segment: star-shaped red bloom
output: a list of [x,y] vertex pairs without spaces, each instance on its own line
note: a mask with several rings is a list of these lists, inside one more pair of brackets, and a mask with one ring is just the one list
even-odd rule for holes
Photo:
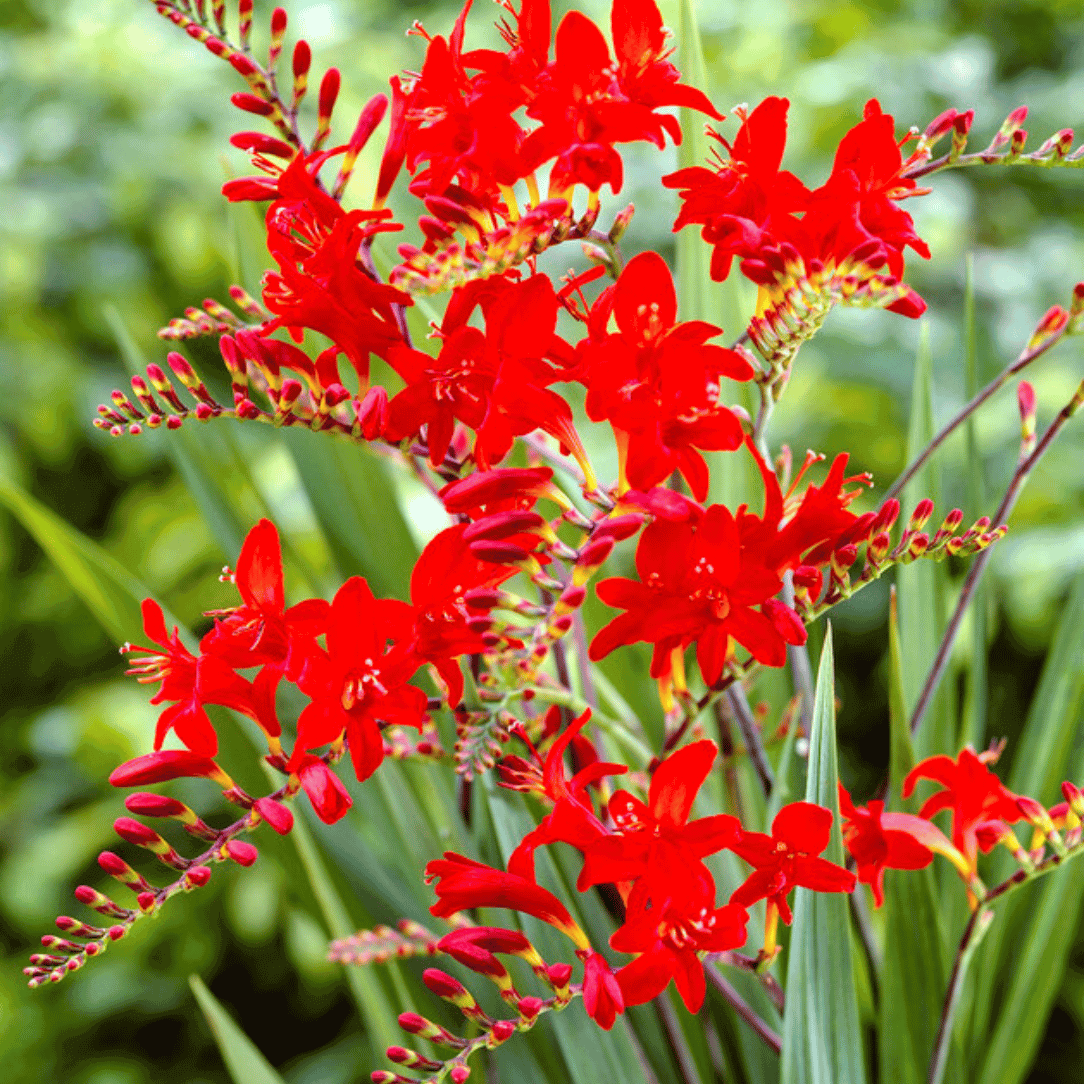
[[829,845],[833,816],[831,811],[815,804],[802,801],[783,806],[773,821],[771,834],[744,831],[732,849],[755,869],[732,894],[729,902],[747,906],[761,899],[769,901],[764,954],[774,955],[776,914],[790,925],[792,914],[787,898],[794,888],[800,887],[823,892],[851,892],[857,882],[854,874],[819,856]]
[[275,708],[276,689],[283,675],[296,681],[317,649],[316,639],[325,633],[330,613],[330,604],[324,599],[308,599],[286,609],[281,546],[277,530],[272,522],[263,518],[247,535],[238,560],[234,579],[242,600],[241,606],[209,613],[216,618],[214,628],[201,640],[201,651],[219,658],[233,669],[261,666],[253,684],[253,695],[261,726],[270,737],[277,738],[281,731]]
[[626,1006],[645,1003],[661,993],[673,979],[687,1009],[694,1014],[702,1006],[706,989],[701,952],[720,952],[740,947],[746,943],[748,914],[744,907],[732,902],[718,908],[714,906],[714,886],[712,882],[689,893],[676,893],[656,899],[654,908],[631,906],[629,920],[612,935],[609,945],[617,951],[639,954],[637,958],[617,971],[616,976]]
[[[622,477],[635,489],[647,490],[665,480],[675,470],[682,472],[698,501],[707,497],[708,469],[698,450],[734,450],[742,444],[743,434],[737,416],[720,401],[722,379],[748,381],[756,372],[747,359],[735,351],[706,342],[722,330],[703,321],[677,322],[677,296],[668,266],[656,252],[644,252],[633,258],[622,272],[615,286],[601,293],[587,317],[592,336],[580,347],[576,376],[588,389],[586,408],[592,420],[609,420],[617,437]],[[618,328],[614,333],[605,332],[611,313]]]
[[965,747],[955,760],[945,755],[930,757],[916,765],[903,781],[903,797],[910,797],[919,779],[925,778],[940,783],[944,788],[931,796],[920,809],[920,816],[928,819],[946,808],[952,812],[952,841],[958,851],[962,852],[973,871],[980,845],[977,831],[990,822],[1014,823],[1024,818],[1017,804],[1017,796],[1007,789],[987,766],[987,761],[995,758],[990,754],[976,754],[972,748]]
[[227,663],[212,655],[194,656],[181,642],[178,629],[167,632],[162,609],[155,600],[147,599],[141,604],[146,637],[164,650],[125,644],[124,652],[139,656],[127,672],[143,683],[162,682],[159,690],[149,703],[174,702],[160,714],[156,730],[154,748],[159,750],[169,730],[173,729],[179,739],[193,752],[210,758],[216,754],[218,746],[217,734],[204,709],[204,704],[216,704],[228,707],[258,720],[259,716],[254,702],[252,684],[235,673]]
[[712,877],[701,859],[731,846],[737,841],[742,831],[737,817],[721,814],[688,821],[696,797],[716,760],[717,748],[713,741],[703,740],[684,747],[665,759],[653,774],[646,803],[625,791],[615,792],[608,805],[613,831],[595,842],[587,851],[577,886],[581,891],[600,883],[629,884],[648,884],[655,893],[684,891],[687,896]]
[[383,760],[384,752],[379,723],[421,727],[428,701],[420,688],[406,684],[422,662],[411,649],[413,614],[411,607],[397,600],[375,599],[364,578],[352,577],[339,589],[332,603],[327,630],[327,652],[317,650],[297,685],[311,700],[298,719],[298,735],[292,761],[298,761],[303,753],[338,740],[345,733],[358,781],[368,778]]
[[880,907],[884,901],[884,869],[914,870],[923,868],[931,863],[935,851],[946,856],[966,875],[966,861],[937,827],[924,818],[904,813],[884,812],[883,801],[870,801],[866,807],[855,807],[845,788],[840,783],[839,790],[843,840],[849,852],[856,861],[859,882],[870,885],[876,905]]

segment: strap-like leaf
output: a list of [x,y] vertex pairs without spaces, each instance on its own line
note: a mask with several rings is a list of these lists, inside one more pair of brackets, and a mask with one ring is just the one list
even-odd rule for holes
[[[897,573],[904,688],[909,716],[913,709],[934,660],[944,627],[944,603],[947,573],[944,563],[926,560],[900,567]],[[924,324],[915,369],[907,447],[907,461],[911,462],[934,436],[932,398],[932,363],[929,345],[929,328]],[[956,741],[955,727],[951,721],[947,699],[942,692],[936,695],[914,740],[916,754],[920,759],[935,754],[954,754]],[[905,487],[901,496],[902,516],[908,517],[922,498],[934,500],[936,512],[945,513],[939,506],[940,491],[939,470],[932,462],[925,465]]]
[[[848,902],[844,894],[820,893],[800,888],[796,893],[786,981],[788,1003],[784,1021],[781,1078],[783,1084],[865,1084],[866,1074],[852,960]],[[839,823],[832,639],[829,625],[820,659],[810,743],[806,800],[831,809],[834,821],[826,858],[841,865],[845,859]]]
[[236,1084],[283,1084],[283,1080],[197,975],[189,975],[189,984],[210,1028],[232,1081]]
[[[933,1050],[948,981],[942,917],[932,868],[913,871],[888,871],[885,878],[886,918],[878,1036],[881,1084],[923,1084]],[[916,814],[917,798],[905,800],[899,797],[903,780],[915,763],[903,690],[900,636],[893,603],[890,623],[889,690],[890,718],[890,807]],[[960,1061],[956,1053],[948,1061],[947,1081],[959,1080]]]

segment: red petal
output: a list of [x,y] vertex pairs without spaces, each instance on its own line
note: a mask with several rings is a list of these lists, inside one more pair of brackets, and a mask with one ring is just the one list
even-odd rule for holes
[[248,533],[238,559],[236,571],[236,585],[246,605],[252,609],[282,615],[284,608],[284,588],[281,549],[278,532],[271,520],[262,519]]
[[718,751],[714,741],[703,740],[684,747],[663,761],[656,770],[651,780],[648,803],[653,817],[662,830],[684,827],[697,794],[711,770]]
[[772,833],[774,838],[785,843],[792,851],[805,854],[818,855],[828,846],[833,820],[832,811],[809,802],[795,802],[783,807],[773,820]]

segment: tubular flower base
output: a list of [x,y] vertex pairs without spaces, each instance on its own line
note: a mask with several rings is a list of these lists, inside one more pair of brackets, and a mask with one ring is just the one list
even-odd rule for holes
[[[465,1035],[409,1010],[398,1021],[422,1049],[393,1045],[375,1083],[467,1081],[474,1054],[494,1050],[580,998],[589,1018],[643,1063],[645,1079],[751,1078],[741,1027],[784,1056],[784,1079],[804,1074],[802,1042],[816,1046],[821,1079],[850,1078],[867,1056],[853,972],[809,965],[810,959],[847,960],[852,910],[884,1027],[903,1017],[897,986],[877,974],[915,951],[914,930],[866,923],[863,898],[811,897],[791,911],[792,892],[851,893],[861,881],[884,903],[886,870],[919,871],[940,855],[955,865],[970,912],[946,992],[916,989],[916,1005],[946,997],[927,1080],[941,1084],[964,971],[999,899],[1084,852],[1084,795],[1071,781],[1051,809],[993,774],[998,752],[944,747],[949,726],[920,732],[925,757],[902,781],[903,796],[935,782],[917,814],[890,811],[893,793],[856,805],[837,777],[829,634],[816,689],[806,651],[809,625],[890,569],[920,560],[972,560],[945,637],[935,654],[910,724],[918,732],[984,569],[1030,473],[1084,402],[1083,384],[1042,430],[1036,385],[1020,382],[1021,456],[1000,506],[972,522],[925,499],[903,511],[897,498],[946,439],[1007,381],[1084,327],[1084,284],[1043,316],[1020,356],[933,438],[875,506],[847,451],[793,462],[789,448],[773,449],[769,423],[808,342],[836,304],[869,305],[916,318],[926,305],[905,281],[906,254],[931,255],[903,201],[922,196],[921,178],[967,164],[1074,165],[1084,160],[1066,129],[1025,155],[1024,109],[1013,112],[986,151],[964,154],[974,116],[954,109],[903,135],[874,98],[842,139],[819,187],[782,168],[790,103],[780,96],[735,109],[730,137],[713,128],[714,158],[663,179],[681,205],[673,228],[698,227],[717,283],[736,271],[758,287],[758,301],[724,347],[719,326],[685,316],[713,309],[712,297],[683,297],[662,254],[621,252],[632,206],[603,226],[603,190],[621,191],[627,144],[662,150],[705,117],[721,127],[726,117],[679,72],[655,0],[612,0],[609,35],[577,10],[553,24],[549,0],[502,0],[498,48],[471,48],[470,0],[446,35],[412,27],[425,53],[343,127],[338,69],[314,78],[310,46],[297,41],[283,65],[287,15],[276,7],[257,53],[251,1],[153,0],[159,13],[232,67],[242,81],[231,102],[266,128],[233,137],[255,171],[223,186],[227,200],[262,204],[269,263],[259,288],[188,309],[159,333],[168,341],[214,337],[228,380],[208,382],[175,350],[112,395],[94,423],[112,435],[230,417],[349,441],[333,470],[297,459],[317,522],[294,538],[263,518],[250,529],[198,644],[151,599],[142,601],[144,646],[124,645],[130,675],[151,688],[157,723],[110,783],[135,790],[114,825],[123,853],[102,852],[98,866],[133,897],[121,903],[90,884],[75,893],[101,920],[61,916],[26,970],[32,987],[62,979],[176,896],[205,886],[216,864],[254,865],[259,825],[288,836],[301,793],[326,826],[343,820],[401,850],[393,872],[416,868],[417,905],[447,923],[438,933],[394,915],[331,946],[330,959],[357,967],[425,957],[424,987],[464,1017]],[[393,597],[377,597],[389,545],[415,552],[399,516],[377,540],[385,492],[409,499],[411,526],[435,525]],[[224,741],[222,758],[241,780],[267,767],[278,785],[250,796],[218,761],[220,709],[233,709],[258,745],[249,765]],[[781,1036],[723,970],[746,970],[781,1014],[808,1013]],[[857,872],[843,867],[831,808],[787,799],[798,759],[806,758],[807,795],[829,804],[838,787],[842,837]],[[316,551],[311,580],[346,570],[317,597],[296,597],[290,566]],[[999,843],[1013,856],[1016,872],[987,889],[979,865]],[[931,1054],[924,1030],[908,1027],[880,1061]],[[344,196],[369,144],[379,148],[371,192]],[[1059,720],[1051,728],[1035,748],[1065,761],[1072,737]],[[704,1041],[688,1044],[669,985],[688,1011],[702,1014]],[[236,807],[228,824],[187,804],[193,793]],[[1040,1004],[1007,967],[1005,1006]],[[657,682],[662,718],[646,719],[640,672]],[[610,668],[614,651],[649,644],[651,661]],[[786,968],[773,977],[780,920],[793,926]],[[746,956],[751,909],[765,920],[763,948]],[[1045,902],[1033,929],[1017,921],[1012,938],[1055,929]],[[387,268],[383,234],[403,231],[398,263]],[[490,908],[514,912],[523,930],[487,924]],[[417,223],[395,222],[407,195],[422,201]],[[407,489],[364,473],[401,467]],[[971,1014],[985,1026],[992,1004],[976,990]],[[163,886],[139,868],[151,859],[170,870]],[[894,766],[908,754],[905,732],[892,735]],[[746,504],[719,499],[741,477]],[[478,998],[457,975],[494,985]],[[315,119],[301,120],[312,76]],[[413,338],[424,310],[432,342]],[[1051,654],[1071,657],[1074,631]],[[703,736],[708,707],[719,741]],[[754,418],[737,400],[760,399]]]

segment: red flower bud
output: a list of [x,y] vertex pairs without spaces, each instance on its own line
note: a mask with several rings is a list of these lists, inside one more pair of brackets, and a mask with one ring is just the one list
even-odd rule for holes
[[644,520],[642,516],[631,514],[607,517],[597,525],[592,535],[592,539],[611,537],[616,541],[622,541],[636,534],[644,524]]
[[246,842],[234,839],[230,839],[224,846],[225,856],[245,867],[250,866],[256,861],[258,854],[256,847]]
[[125,806],[128,811],[135,814],[152,817],[181,817],[191,812],[185,804],[171,797],[142,792],[128,796],[125,800]]
[[361,402],[355,404],[356,416],[366,440],[373,441],[382,438],[388,424],[388,398],[386,390],[382,386],[376,385],[370,388]]
[[153,784],[178,778],[197,777],[213,778],[222,787],[233,787],[233,782],[212,759],[184,750],[166,750],[137,757],[121,765],[110,774],[109,781],[115,787],[126,787]]
[[133,819],[124,817],[116,820],[114,824],[114,830],[125,840],[139,846],[154,846],[164,843],[162,837],[156,832],[140,822]]
[[500,540],[516,534],[532,531],[544,526],[546,522],[538,513],[527,510],[512,510],[485,516],[466,526],[463,532],[463,540],[470,543],[476,540]]
[[184,879],[186,888],[196,888],[205,886],[210,880],[212,872],[210,868],[206,866],[195,866],[186,871]]
[[294,819],[291,810],[279,802],[267,797],[257,799],[254,803],[254,808],[261,818],[269,824],[275,832],[281,835],[286,835],[293,829]]
[[231,103],[241,110],[261,116],[270,116],[275,110],[275,106],[264,99],[247,92],[238,92],[231,96]]

